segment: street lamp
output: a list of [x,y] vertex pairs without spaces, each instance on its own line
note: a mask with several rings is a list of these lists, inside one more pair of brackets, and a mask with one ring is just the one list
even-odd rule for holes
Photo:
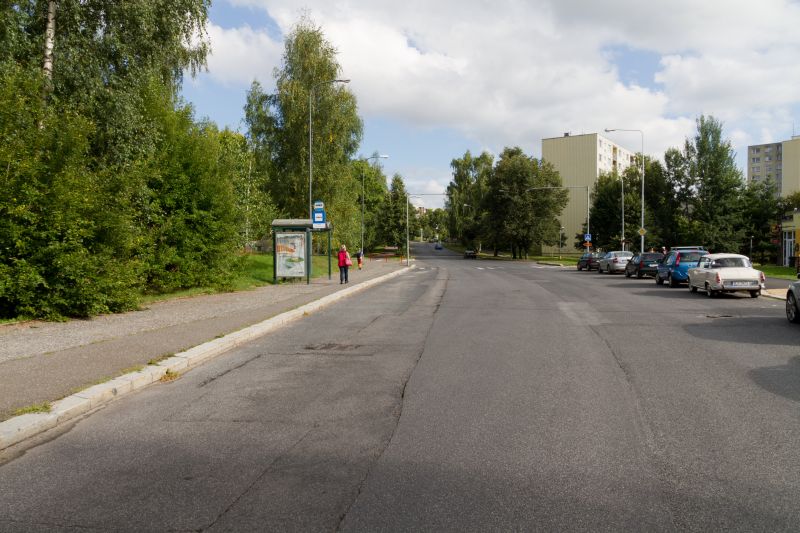
[[560,229],[559,251],[559,261],[561,258],[563,245],[564,237],[564,226],[561,226]]
[[[611,129],[606,128],[604,132],[612,132],[616,131],[629,132],[639,132],[641,136],[641,205],[640,248],[640,252],[644,254],[644,240],[645,208],[644,194],[645,180],[644,145],[644,135],[642,130],[638,129],[623,129],[619,128]],[[622,180],[623,184],[623,242],[624,240],[624,180]]]
[[309,92],[309,220],[313,220],[313,205],[312,192],[313,170],[313,154],[312,145],[313,133],[312,122],[313,98],[316,87],[323,85],[335,83],[349,83],[350,79],[335,79],[319,82],[313,85]]
[[[362,172],[361,177],[362,184],[361,207],[361,249],[362,255],[364,252],[364,200],[365,196],[364,177],[364,172]],[[390,156],[387,155],[374,155],[360,160],[363,161],[368,162],[369,160],[386,159]]]

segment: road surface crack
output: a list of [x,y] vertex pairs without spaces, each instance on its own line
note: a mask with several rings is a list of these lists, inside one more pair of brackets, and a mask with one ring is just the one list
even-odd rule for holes
[[283,452],[275,457],[249,485],[237,496],[233,500],[223,511],[219,513],[215,519],[209,524],[196,530],[199,533],[207,530],[213,527],[221,519],[236,506],[238,502],[258,484],[270,471],[274,466],[277,463],[296,448],[300,444],[304,441],[307,437],[316,427],[311,427],[296,441]]
[[[447,290],[449,276],[445,270],[445,277],[441,278],[437,277],[435,280],[443,282],[443,286],[436,303],[433,307],[430,323],[425,334],[424,340],[420,345],[414,362],[404,380],[397,407],[394,414],[395,420],[394,426],[381,451],[367,469],[357,487],[356,493],[349,505],[340,516],[339,522],[336,527],[337,532],[341,531],[345,521],[348,515],[361,496],[367,480],[370,476],[375,465],[379,463],[392,441],[399,426],[400,420],[402,416],[407,387],[414,372],[425,350],[432,331],[435,324],[437,315]],[[409,310],[413,307],[409,305]]]

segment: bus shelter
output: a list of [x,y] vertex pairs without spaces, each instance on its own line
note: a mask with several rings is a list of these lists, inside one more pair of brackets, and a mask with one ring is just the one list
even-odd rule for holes
[[332,227],[329,222],[325,222],[325,228],[315,229],[310,219],[276,219],[271,223],[273,243],[273,282],[277,283],[278,278],[305,278],[308,285],[313,271],[312,252],[312,239],[313,233],[327,233],[328,278],[332,278]]

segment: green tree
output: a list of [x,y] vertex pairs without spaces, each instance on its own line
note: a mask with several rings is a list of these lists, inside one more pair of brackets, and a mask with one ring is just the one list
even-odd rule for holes
[[735,154],[729,140],[723,139],[722,124],[714,118],[702,116],[697,119],[697,132],[692,140],[686,139],[683,155],[689,175],[694,181],[694,199],[690,204],[693,208],[689,214],[691,225],[691,236],[711,250],[718,251],[739,250],[744,237],[743,222],[739,206],[739,199],[742,193],[744,183],[741,172],[735,164]]
[[[362,157],[353,161],[351,173],[359,182],[359,201],[356,207],[359,209],[359,223],[360,221],[361,198],[362,190],[360,181],[363,180],[364,210],[364,246],[367,251],[380,244],[381,237],[379,227],[383,215],[382,211],[388,190],[386,182],[386,177],[381,167],[377,162],[371,163]],[[360,246],[360,239],[357,244]]]
[[[766,182],[751,182],[742,191],[740,212],[744,221],[744,238],[739,247],[741,253],[753,256],[758,256],[758,261],[763,264],[769,261],[777,261],[779,246],[771,242],[772,228],[781,218],[784,212],[785,203],[776,197],[776,184],[770,180]],[[752,239],[752,252],[750,245]]]
[[12,63],[0,62],[0,167],[4,168],[0,176],[0,273],[0,317],[22,316],[56,319],[69,315],[88,316],[99,313],[129,309],[135,306],[141,263],[135,256],[136,234],[128,211],[118,208],[116,184],[135,177],[135,169],[125,172],[118,183],[106,172],[93,169],[88,155],[93,128],[91,122],[74,112],[61,112],[43,103],[40,96],[44,81],[40,76]]
[[344,85],[330,82],[341,77],[341,68],[336,59],[336,50],[325,38],[322,30],[307,19],[302,19],[287,37],[281,66],[275,70],[276,94],[266,94],[258,82],[253,83],[248,93],[245,114],[250,139],[256,152],[256,169],[269,175],[268,191],[282,214],[292,217],[307,218],[309,213],[309,103],[312,107],[313,199],[324,201],[329,218],[334,224],[337,241],[352,244],[360,239],[360,218],[358,206],[361,178],[352,175],[351,160],[357,149],[362,135],[362,122],[358,115],[355,97]]
[[486,151],[477,157],[473,156],[470,151],[466,151],[464,155],[451,161],[452,179],[447,192],[449,211],[449,228],[450,234],[458,238],[462,244],[470,246],[483,236],[482,231],[483,227],[482,220],[485,214],[483,207],[484,197],[487,193],[489,177],[492,173],[493,157]]
[[[401,253],[405,253],[406,241],[406,231],[407,203],[408,199],[405,185],[400,175],[395,174],[392,179],[391,184],[383,205],[383,213],[381,227],[381,232],[382,240],[392,246],[396,246]],[[409,222],[416,212],[412,209],[408,211],[408,216]]]
[[526,156],[520,147],[504,149],[494,169],[494,179],[493,185],[505,201],[502,220],[502,232],[511,244],[513,257],[527,257],[533,245],[539,247],[544,244],[557,244],[560,239],[560,225],[558,217],[568,202],[568,191],[559,188],[562,183],[559,174],[551,164]]

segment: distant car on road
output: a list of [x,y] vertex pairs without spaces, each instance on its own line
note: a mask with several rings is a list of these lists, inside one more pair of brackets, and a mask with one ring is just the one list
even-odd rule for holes
[[653,275],[657,272],[658,264],[663,258],[664,254],[657,252],[645,252],[647,253],[635,255],[628,263],[625,268],[625,276],[628,277],[636,276],[637,278],[641,278],[645,275]]
[[441,242],[436,242],[435,247],[434,245],[435,250],[442,250],[443,248]]
[[753,268],[748,257],[737,254],[709,254],[700,258],[697,267],[689,269],[687,281],[691,292],[695,292],[699,289],[704,290],[709,298],[723,292],[748,292],[752,298],[757,298],[765,287],[765,274]]
[[687,281],[689,269],[696,267],[701,257],[708,255],[708,252],[697,247],[674,247],[658,265],[655,277],[656,284],[663,285],[666,280],[671,288],[676,286]]
[[[788,320],[793,323],[800,323],[800,281],[796,281],[791,283],[787,291],[786,302],[786,315]],[[800,274],[798,274],[798,278],[800,278]]]
[[595,252],[589,252],[581,255],[577,264],[577,270],[581,271],[582,269],[591,270],[596,270],[598,267],[599,260],[602,254]]
[[476,259],[477,257],[477,252],[474,250],[466,250],[464,253],[464,258],[469,259]]
[[599,261],[598,268],[598,273],[606,272],[606,273],[611,274],[615,272],[623,272],[628,262],[632,257],[634,253],[627,251],[610,251],[603,256]]

